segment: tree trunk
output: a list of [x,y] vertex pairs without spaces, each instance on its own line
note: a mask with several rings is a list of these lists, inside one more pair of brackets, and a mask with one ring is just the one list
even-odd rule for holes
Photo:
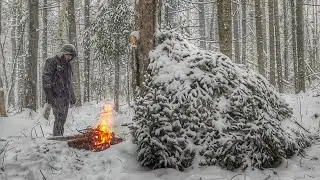
[[[12,55],[12,63],[14,63],[16,62],[17,54],[17,50],[16,43],[17,39],[16,38],[17,16],[17,7],[18,5],[17,0],[13,0],[12,5],[12,11],[11,34]],[[15,97],[14,90],[12,89],[15,85],[16,83],[15,79],[16,75],[16,71],[14,70],[12,70],[12,75],[11,79],[13,79],[13,81],[11,81],[9,86],[8,89],[9,96],[8,101],[8,106],[15,106]],[[12,68],[14,66],[13,64]]]
[[235,52],[235,62],[239,64],[241,63],[240,54],[240,41],[239,24],[239,19],[238,19],[240,14],[239,12],[239,8],[238,1],[234,2],[232,2],[233,14],[233,20],[234,38],[234,42],[235,48],[234,46]]
[[60,0],[59,12],[59,16],[58,37],[58,47],[62,47],[66,42],[65,43],[66,29],[67,7],[68,0],[62,0],[61,2]]
[[200,40],[200,48],[202,49],[206,49],[205,34],[206,30],[205,32],[206,25],[205,20],[205,10],[204,3],[203,5],[204,0],[199,0],[199,4],[198,5],[199,9],[198,13],[199,11],[199,24]]
[[216,26],[215,27],[216,18],[216,14],[215,12],[216,8],[216,4],[214,3],[213,2],[212,9],[210,20],[210,26],[209,37],[210,41],[209,45],[208,50],[214,51],[215,48],[212,47],[215,46],[214,41],[216,41],[215,36],[215,32],[216,34],[215,30]]
[[[120,95],[119,97],[120,89],[120,63],[121,59],[120,58],[120,54],[117,53],[115,59],[115,84],[114,97],[115,111],[118,112],[119,112],[119,99]],[[117,40],[116,43],[115,47],[119,47],[119,43]],[[117,51],[116,49],[115,51]]]
[[283,82],[282,69],[282,65],[280,49],[280,37],[279,20],[278,4],[278,0],[274,0],[274,8],[275,26],[275,31],[276,49],[276,58],[277,68],[277,72],[278,88],[280,93],[283,93],[284,89],[283,88]]
[[[262,9],[262,24],[263,40],[263,58],[265,65],[268,61],[268,57],[269,57],[267,53],[268,53],[268,47],[267,38],[268,40],[267,31],[268,28],[267,23],[267,10],[266,5],[267,1],[261,1]],[[265,74],[267,74],[266,72]]]
[[270,65],[270,83],[274,86],[276,86],[275,73],[275,51],[274,34],[274,0],[269,0],[269,5],[268,3],[269,9],[269,41]]
[[[74,0],[67,0],[68,2],[67,10],[68,12],[67,19],[68,17],[68,35],[69,43],[73,44],[77,49],[77,35],[76,28],[75,13]],[[79,59],[77,57],[72,61],[73,77],[73,85],[75,92],[76,101],[76,105],[77,107],[81,106],[81,100],[80,81],[79,63]]]
[[[42,60],[44,61],[46,60],[48,55],[47,56],[48,48],[48,5],[47,0],[43,0],[43,18],[42,16],[43,28],[42,45]],[[44,106],[44,117],[47,119],[49,119],[50,112],[51,110],[51,106]],[[42,97],[42,106],[45,102],[46,97]],[[44,96],[44,93],[42,89],[42,93]]]
[[291,4],[291,23],[292,29],[291,27],[292,33],[292,56],[294,68],[294,81],[295,93],[297,94],[299,93],[298,88],[299,90],[298,72],[297,48],[297,44],[296,37],[297,37],[296,32],[296,23],[295,6],[294,1],[289,1]]
[[232,24],[231,5],[231,0],[218,0],[218,12],[219,32],[219,37],[220,51],[231,59],[232,57]]
[[297,0],[296,3],[296,9],[297,33],[297,42],[298,68],[298,83],[299,81],[298,92],[304,91],[303,92],[307,91],[306,90],[305,83],[305,71],[304,52],[304,27],[303,23],[304,19],[303,12],[303,1],[299,0]]
[[26,66],[25,66],[27,74],[26,75],[26,87],[25,91],[26,103],[26,107],[35,111],[36,111],[37,107],[37,79],[38,51],[38,47],[39,35],[38,31],[39,27],[39,20],[38,16],[39,12],[39,4],[38,0],[28,0],[29,20],[29,29],[28,34],[29,32],[28,47],[28,54],[26,62]]
[[241,24],[242,28],[242,58],[241,62],[244,64],[246,64],[247,60],[246,61],[247,56],[246,58],[247,42],[246,40],[247,36],[246,32],[247,26],[247,22],[246,18],[247,14],[247,0],[241,0],[242,12],[242,26]]
[[84,102],[89,102],[90,100],[90,43],[89,45],[90,39],[90,34],[89,30],[90,26],[90,0],[84,0],[85,5],[84,10],[84,21],[85,26],[84,47],[84,63],[85,61],[84,70]]
[[[4,90],[2,80],[0,76],[0,117],[7,117],[7,115],[5,105],[5,101]],[[0,34],[2,34],[2,28],[1,23],[2,25],[2,1],[0,1]],[[2,37],[1,35],[0,40],[2,40],[1,36]]]
[[145,80],[147,73],[148,75],[147,69],[150,62],[149,57],[149,51],[153,49],[155,44],[154,35],[154,34],[156,30],[156,13],[157,1],[155,0],[150,0],[146,1],[139,1],[139,19],[140,37],[138,45],[138,72],[136,72],[137,76],[138,76],[137,80],[137,84],[139,87],[139,94],[143,96],[145,92],[145,88],[143,87],[143,83]]
[[23,55],[25,51],[24,46],[25,41],[24,43],[25,25],[26,21],[23,17],[23,13],[22,8],[23,10],[23,4],[26,2],[22,0],[18,0],[18,7],[17,12],[18,10],[18,15],[17,19],[18,29],[17,34],[19,38],[18,43],[18,50],[19,48],[18,55],[18,103],[21,109],[24,107],[26,107],[26,102],[24,93],[25,85],[25,79],[24,77],[26,73],[24,64],[25,62],[24,55]]
[[258,67],[259,73],[263,76],[265,76],[265,72],[263,56],[263,43],[262,18],[261,1],[259,0],[255,0],[255,11],[256,29],[256,42],[258,57]]
[[[126,90],[127,88],[127,95],[126,97],[127,103],[130,107],[131,105],[131,100],[130,91],[130,87],[131,79],[129,79],[133,77],[130,77],[130,63],[131,62],[127,61],[126,66],[126,73],[127,79],[126,81],[127,85]],[[128,59],[129,61],[129,58]]]
[[284,78],[285,80],[289,80],[289,73],[288,56],[288,28],[287,23],[288,25],[287,10],[287,1],[285,0],[283,0],[283,7],[284,23],[284,54],[283,56],[284,60]]

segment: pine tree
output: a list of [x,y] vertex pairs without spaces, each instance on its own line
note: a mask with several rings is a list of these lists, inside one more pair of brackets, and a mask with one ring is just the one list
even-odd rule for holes
[[226,169],[244,168],[251,166],[259,168],[271,167],[281,162],[283,158],[288,158],[310,145],[309,136],[283,127],[281,122],[292,117],[293,112],[289,106],[263,76],[245,68],[243,65],[235,64],[226,56],[220,53],[214,53],[199,49],[185,40],[178,33],[163,31],[158,37],[160,44],[150,54],[151,62],[149,66],[150,76],[147,77],[146,86],[146,95],[139,98],[135,105],[134,124],[130,127],[134,142],[138,145],[138,159],[142,165],[154,168],[170,167],[182,170],[196,163],[203,165],[219,165]]

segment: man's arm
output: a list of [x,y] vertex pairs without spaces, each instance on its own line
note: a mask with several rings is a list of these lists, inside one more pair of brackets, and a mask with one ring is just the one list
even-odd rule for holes
[[46,97],[46,99],[49,104],[53,104],[54,102],[52,88],[53,83],[52,81],[52,77],[53,77],[56,66],[56,65],[53,60],[54,59],[47,59],[45,63],[43,72],[42,77],[42,83],[43,87]]

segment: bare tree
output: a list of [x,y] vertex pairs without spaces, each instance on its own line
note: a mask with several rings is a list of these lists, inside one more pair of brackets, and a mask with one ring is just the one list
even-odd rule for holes
[[[12,11],[11,28],[11,42],[12,50],[11,55],[12,53],[12,57],[11,59],[13,64],[16,60],[17,56],[16,36],[17,14],[17,10],[18,4],[17,0],[13,0],[12,3]],[[8,96],[9,94],[8,102],[8,106],[14,106],[14,102],[15,100],[14,96],[14,92],[15,91],[11,90],[15,85],[16,81],[14,81],[14,77],[16,76],[16,71],[13,71],[13,73],[11,79],[13,79],[13,81],[9,82],[13,85],[7,88],[9,89],[7,93],[9,93]]]
[[270,65],[270,83],[274,86],[276,85],[275,74],[275,58],[274,33],[274,0],[270,0],[268,2],[270,3],[268,4],[269,10],[269,41]]
[[198,3],[199,11],[199,24],[200,40],[200,46],[202,49],[206,49],[205,34],[206,30],[205,32],[206,25],[205,20],[205,13],[204,0],[199,0],[199,5]]
[[236,2],[232,2],[233,16],[233,22],[234,42],[235,56],[234,56],[236,64],[237,63],[241,63],[240,54],[240,41],[239,24],[239,15],[240,17],[239,8],[239,3],[237,0]]
[[297,27],[296,25],[297,31],[297,50],[298,62],[298,84],[299,84],[298,88],[298,92],[304,91],[303,92],[307,91],[306,90],[305,83],[305,73],[304,46],[304,27],[303,23],[304,19],[303,10],[303,1],[299,0],[297,0],[296,3],[296,15]]
[[139,29],[140,29],[139,33],[140,38],[138,44],[138,63],[137,61],[138,66],[135,79],[136,77],[137,86],[139,87],[140,91],[140,95],[143,95],[145,92],[145,88],[143,87],[143,83],[145,80],[147,73],[147,68],[150,62],[149,57],[149,51],[153,49],[155,44],[154,41],[154,34],[156,30],[156,13],[157,1],[155,0],[149,0],[147,1],[140,1],[138,2],[139,10]]
[[244,64],[246,64],[246,57],[247,41],[246,42],[247,35],[247,31],[246,33],[247,25],[246,17],[247,13],[247,0],[241,0],[242,12],[242,26],[241,24],[242,30],[242,61],[240,61]]
[[39,1],[37,0],[28,0],[29,20],[29,27],[28,31],[29,35],[28,41],[28,49],[27,47],[28,54],[25,66],[27,74],[26,75],[26,83],[25,94],[24,94],[26,98],[26,108],[32,109],[32,110],[36,111],[37,105],[37,76],[38,54],[38,48],[39,34],[38,30],[39,26]]
[[[1,75],[0,78],[0,116],[4,117],[8,117],[7,116],[5,105],[5,101],[4,90]],[[2,1],[0,1],[0,34],[2,34],[2,15],[1,17],[2,13]],[[1,37],[3,36],[0,36],[0,38]],[[1,41],[1,38],[0,39]]]
[[24,62],[25,62],[24,54],[25,50],[24,43],[25,45],[24,34],[25,36],[26,19],[24,18],[23,7],[26,2],[23,0],[18,0],[18,4],[17,11],[18,11],[17,15],[17,21],[18,27],[17,31],[18,39],[18,48],[19,50],[17,55],[18,61],[18,103],[20,108],[25,107],[26,107],[26,102],[24,94],[25,86],[25,74],[26,74]]
[[284,79],[287,80],[289,79],[289,75],[288,56],[288,28],[287,22],[288,24],[287,9],[287,1],[285,0],[283,0],[283,21],[284,29],[283,27],[284,39],[284,52],[283,56],[284,62]]
[[218,12],[219,32],[219,36],[220,52],[221,52],[226,55],[230,58],[232,58],[232,24],[231,5],[231,0],[218,0]]
[[274,8],[275,26],[275,31],[276,49],[276,58],[277,68],[277,72],[278,88],[281,93],[284,91],[283,88],[283,82],[282,67],[282,63],[280,49],[280,36],[279,19],[278,4],[278,0],[274,0]]
[[297,38],[296,31],[296,22],[295,7],[295,3],[294,1],[290,1],[291,7],[291,23],[292,29],[291,27],[292,33],[292,54],[294,70],[294,82],[295,92],[296,94],[299,93],[298,89],[299,89],[298,72],[297,48],[297,41],[296,36]]
[[90,43],[89,45],[90,39],[90,35],[89,31],[90,23],[90,0],[84,0],[84,22],[85,26],[84,45],[84,86],[84,102],[89,102],[90,100],[90,59]]
[[265,72],[263,56],[263,39],[262,22],[262,18],[261,1],[259,0],[255,0],[255,11],[256,29],[256,41],[258,57],[258,69],[260,74],[264,76],[265,76]]
[[[67,7],[68,31],[68,35],[69,43],[73,44],[77,49],[77,37],[76,26],[75,13],[74,0],[67,0]],[[81,100],[80,81],[79,62],[77,56],[72,62],[72,67],[74,76],[73,77],[73,84],[77,101],[76,102],[76,106],[81,106]]]
[[[43,61],[47,59],[48,49],[48,5],[47,0],[43,0],[43,15],[42,20],[43,24],[42,39],[42,59]],[[44,109],[44,116],[47,120],[48,119],[50,114],[51,108],[51,106],[45,106],[48,108]],[[42,101],[43,103],[45,100],[45,98],[43,98]],[[44,94],[43,92],[42,94]]]

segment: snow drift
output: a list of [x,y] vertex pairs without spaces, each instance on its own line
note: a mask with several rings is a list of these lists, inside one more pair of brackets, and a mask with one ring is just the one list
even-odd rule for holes
[[288,158],[310,145],[310,138],[302,132],[295,131],[291,129],[286,129],[280,124],[283,120],[292,118],[292,110],[289,106],[263,76],[234,63],[226,56],[220,53],[214,53],[199,49],[185,40],[178,34],[172,31],[165,31],[157,36],[159,44],[150,54],[151,62],[149,66],[150,74],[146,83],[147,93],[136,101],[135,109],[134,124],[130,127],[134,142],[138,145],[138,159],[142,165],[154,168],[170,167],[182,170],[193,165],[218,165],[226,169],[245,168],[250,166],[261,168],[273,167],[281,163],[283,158]]

